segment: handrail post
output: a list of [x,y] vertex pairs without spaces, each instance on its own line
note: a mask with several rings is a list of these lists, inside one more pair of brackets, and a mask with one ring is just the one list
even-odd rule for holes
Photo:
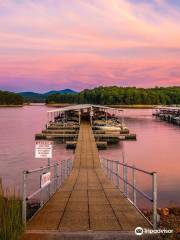
[[157,173],[155,172],[153,172],[153,177],[152,175],[153,179],[153,228],[156,229],[157,227]]
[[111,160],[110,165],[111,176],[110,177],[111,181],[113,181],[113,162]]
[[64,161],[62,159],[62,184],[64,180]]
[[69,174],[69,160],[70,159],[66,160],[66,178]]
[[133,185],[133,202],[136,207],[136,189],[135,191],[136,181],[135,174],[135,170],[133,167],[132,171]]
[[[49,199],[51,195],[51,185],[50,183],[47,187],[48,195]],[[47,168],[50,173],[51,171],[51,160],[52,159],[48,158],[48,168]]]
[[57,189],[58,182],[56,181],[58,181],[57,177],[58,179],[57,167],[58,167],[56,163],[54,166],[54,193]]
[[125,163],[125,166],[123,168],[124,182],[124,193],[126,197],[128,197],[127,184],[127,166]]
[[63,161],[63,183],[65,181],[66,175],[66,163],[64,159]]
[[120,173],[119,169],[120,171],[119,167],[120,167],[119,163],[115,163],[117,164],[116,167],[116,172],[117,176],[116,174],[117,178],[117,188],[119,189],[120,188],[120,184],[118,183],[120,183],[119,180],[119,171]]
[[108,176],[110,179],[110,167],[109,164],[110,166],[110,161],[108,160],[107,159],[108,172]]
[[27,209],[27,205],[26,207],[27,202],[26,201],[27,191],[26,186],[27,188],[26,184],[27,176],[27,172],[25,171],[23,171],[23,187],[22,191],[23,189],[22,194],[22,221],[25,226],[26,226]]
[[126,196],[126,186],[125,179],[126,181],[125,173],[126,175],[125,171],[126,173],[125,166],[123,166],[123,175],[124,189],[124,193]]
[[60,163],[60,185],[62,185],[63,179],[63,173],[62,164],[62,160]]
[[[43,204],[43,192],[41,190],[40,195],[40,205],[42,208]],[[43,172],[43,168],[40,173],[40,188],[41,186],[41,179]]]
[[108,160],[106,158],[106,165],[107,175],[108,177]]

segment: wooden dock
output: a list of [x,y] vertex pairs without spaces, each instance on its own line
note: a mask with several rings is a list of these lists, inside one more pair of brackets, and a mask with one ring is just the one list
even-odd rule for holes
[[[114,234],[126,231],[134,231],[137,226],[150,228],[151,227],[144,217],[139,212],[122,194],[108,179],[101,167],[100,162],[99,155],[93,133],[89,123],[82,122],[80,128],[77,145],[75,153],[73,169],[71,174],[61,187],[36,215],[28,222],[26,231],[21,240],[49,239],[73,239],[71,238],[63,238],[60,234],[64,232],[68,233],[79,232],[83,233],[85,238],[72,238],[75,239],[91,239],[85,237],[89,231],[94,232],[110,231]],[[57,234],[59,237],[55,237]]]

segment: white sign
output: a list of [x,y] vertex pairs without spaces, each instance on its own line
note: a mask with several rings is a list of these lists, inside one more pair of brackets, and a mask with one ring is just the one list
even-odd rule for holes
[[51,172],[48,172],[41,175],[41,183],[40,181],[41,188],[42,188],[48,185],[51,181]]
[[93,114],[93,111],[90,111],[90,115],[92,118]]
[[35,146],[35,158],[52,158],[52,142],[48,141],[36,141]]

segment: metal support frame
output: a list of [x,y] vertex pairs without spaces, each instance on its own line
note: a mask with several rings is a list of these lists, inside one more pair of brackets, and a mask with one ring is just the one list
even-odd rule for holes
[[[136,196],[137,192],[142,196],[152,202],[153,216],[152,221],[152,225],[155,230],[157,227],[157,173],[155,172],[149,172],[145,170],[140,169],[134,166],[129,165],[124,162],[123,163],[118,161],[102,158],[101,161],[101,165],[107,174],[107,176],[111,179],[109,180],[114,180],[113,177],[116,177],[116,183],[117,188],[120,188],[120,180],[122,180],[124,184],[123,194],[124,192],[124,194],[134,205],[140,211],[137,206],[137,198]],[[152,196],[150,196],[136,187],[136,173],[137,171],[151,176],[152,178]],[[131,201],[128,197],[128,187],[129,185],[132,189],[133,194],[133,200]],[[132,185],[128,180],[128,167],[132,172]],[[120,166],[124,167],[123,168],[123,176],[120,176]],[[113,167],[113,164],[116,164],[116,168]]]

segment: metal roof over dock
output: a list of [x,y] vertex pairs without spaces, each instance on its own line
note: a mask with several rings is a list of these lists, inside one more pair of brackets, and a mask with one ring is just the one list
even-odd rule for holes
[[123,111],[122,109],[109,107],[107,106],[100,105],[86,104],[80,104],[76,105],[73,105],[65,107],[59,108],[52,110],[46,111],[49,113],[65,112],[70,111],[79,111],[85,109],[90,109],[97,108],[105,110],[110,109],[108,110],[112,109],[118,111]]

